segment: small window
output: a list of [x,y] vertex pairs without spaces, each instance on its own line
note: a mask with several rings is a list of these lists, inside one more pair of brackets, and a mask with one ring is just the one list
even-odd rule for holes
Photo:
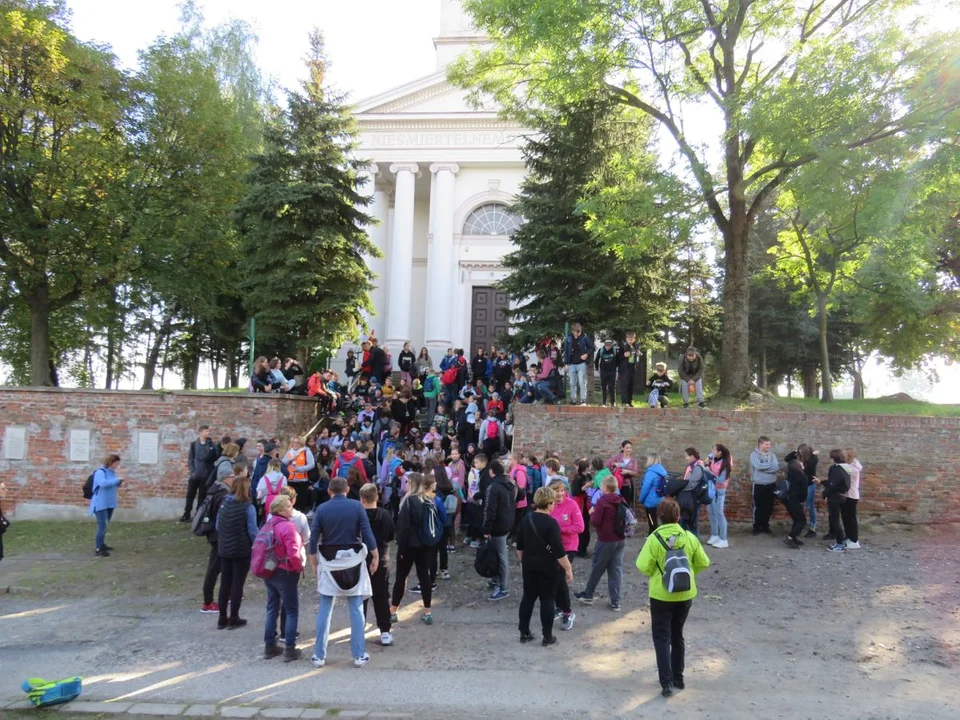
[[519,218],[508,211],[506,205],[498,203],[488,203],[481,206],[472,211],[465,221],[463,231],[463,235],[506,236],[511,236],[518,228],[520,224]]

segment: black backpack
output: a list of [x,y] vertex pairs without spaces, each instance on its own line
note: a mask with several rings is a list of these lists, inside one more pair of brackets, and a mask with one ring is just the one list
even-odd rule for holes
[[194,535],[201,537],[205,537],[211,534],[215,530],[216,508],[214,504],[215,499],[215,495],[207,495],[198,508],[192,524],[192,531]]
[[499,564],[499,558],[495,547],[492,542],[488,541],[482,544],[477,550],[474,566],[476,571],[481,577],[490,578],[497,577],[500,571]]
[[[82,490],[84,499],[89,500],[93,498],[95,493],[94,490],[94,477],[95,473],[91,473],[83,485],[83,489]],[[99,488],[96,489],[99,491]]]
[[789,496],[790,484],[788,478],[779,478],[774,485],[774,496],[781,501],[785,503],[787,502]]

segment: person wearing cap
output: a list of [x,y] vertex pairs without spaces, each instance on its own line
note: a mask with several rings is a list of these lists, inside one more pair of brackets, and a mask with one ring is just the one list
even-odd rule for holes
[[669,399],[667,395],[673,384],[668,375],[667,370],[667,365],[662,362],[656,364],[655,368],[655,372],[648,381],[647,386],[650,391],[648,397],[648,405],[652,408],[666,407],[669,403]]
[[615,405],[617,366],[617,360],[619,351],[616,347],[612,338],[606,338],[602,346],[598,349],[594,361],[595,369],[600,371],[602,395],[602,405],[606,405],[608,396],[611,408]]
[[703,376],[704,366],[703,360],[697,348],[690,346],[680,359],[678,369],[680,380],[681,393],[683,401],[683,407],[689,407],[690,393],[690,385],[694,386],[699,407],[704,408]]

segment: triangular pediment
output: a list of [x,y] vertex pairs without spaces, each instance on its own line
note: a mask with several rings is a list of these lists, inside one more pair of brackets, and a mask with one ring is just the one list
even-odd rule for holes
[[409,114],[413,115],[432,114],[455,114],[492,112],[489,110],[479,110],[467,101],[467,91],[454,86],[447,81],[445,72],[439,72],[361,101],[354,108],[354,113],[361,118],[380,115]]

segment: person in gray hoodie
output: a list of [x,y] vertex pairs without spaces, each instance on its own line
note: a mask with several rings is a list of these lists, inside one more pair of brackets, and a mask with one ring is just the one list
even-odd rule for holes
[[772,443],[768,437],[762,435],[758,440],[758,447],[750,454],[750,463],[752,479],[753,505],[753,536],[761,533],[772,534],[769,523],[774,506],[775,497],[774,492],[779,466],[778,459],[771,449]]
[[227,444],[223,447],[222,454],[214,464],[214,468],[216,475],[215,482],[224,482],[225,479],[233,475],[234,466],[241,447],[236,443],[232,442]]

